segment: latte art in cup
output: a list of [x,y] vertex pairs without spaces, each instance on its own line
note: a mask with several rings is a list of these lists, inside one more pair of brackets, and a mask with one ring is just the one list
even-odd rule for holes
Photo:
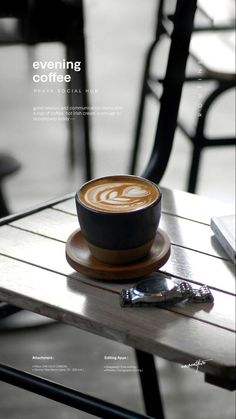
[[78,217],[81,230],[92,256],[93,256],[101,262],[120,265],[134,262],[147,256],[152,246],[154,240],[156,236],[161,214],[161,203],[162,195],[160,189],[153,182],[141,177],[130,175],[113,175],[100,178],[94,179],[81,186],[75,197]]
[[141,178],[128,176],[113,176],[109,177],[103,178],[89,182],[82,187],[80,191],[80,201],[86,206],[95,210],[105,212],[128,212],[147,207],[157,200],[160,194],[157,188],[151,182],[147,182]]

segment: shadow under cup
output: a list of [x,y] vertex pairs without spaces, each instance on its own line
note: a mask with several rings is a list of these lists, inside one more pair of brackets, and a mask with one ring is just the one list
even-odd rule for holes
[[[158,187],[153,183],[137,176],[127,175],[116,175],[93,180],[84,184],[76,194],[75,198],[78,217],[81,230],[84,237],[93,256],[100,261],[111,264],[125,264],[134,262],[146,256],[150,250],[153,243],[160,220],[161,210],[161,200],[162,196]],[[128,181],[130,184],[139,182],[143,184],[154,192],[154,197],[148,205],[126,210],[107,211],[101,208],[92,207],[86,203],[83,198],[85,190],[92,188],[99,182],[106,182],[113,184],[116,182],[124,182]]]

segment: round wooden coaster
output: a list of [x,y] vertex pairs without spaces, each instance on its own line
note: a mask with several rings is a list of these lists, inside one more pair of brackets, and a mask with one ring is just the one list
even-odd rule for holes
[[123,280],[142,277],[158,269],[166,263],[170,255],[170,241],[166,233],[160,229],[158,229],[152,248],[148,256],[133,263],[121,265],[116,265],[106,264],[93,257],[83,236],[79,228],[69,236],[66,245],[66,258],[71,267],[72,267],[77,271],[88,276],[98,279],[107,280]]

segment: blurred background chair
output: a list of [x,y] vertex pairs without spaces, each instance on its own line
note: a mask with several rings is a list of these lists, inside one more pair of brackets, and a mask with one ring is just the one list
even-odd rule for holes
[[0,218],[9,215],[9,211],[5,196],[3,189],[3,187],[4,179],[8,176],[18,171],[20,167],[20,164],[15,158],[8,154],[4,153],[0,153]]
[[[192,154],[187,185],[187,190],[194,193],[196,189],[201,157],[203,149],[207,147],[228,146],[233,146],[236,142],[234,137],[223,136],[215,138],[210,138],[205,131],[208,116],[212,104],[225,92],[235,86],[235,20],[234,5],[233,1],[219,2],[216,4],[210,0],[198,1],[198,14],[204,14],[204,24],[201,20],[196,19],[190,46],[190,55],[194,59],[198,66],[197,74],[191,75],[186,74],[184,82],[200,83],[210,81],[214,81],[215,85],[212,91],[205,97],[199,100],[195,121],[195,125],[189,126],[188,121],[178,119],[178,126],[186,136],[192,142]],[[148,50],[145,62],[138,113],[137,115],[134,144],[130,168],[131,173],[135,173],[140,145],[145,105],[147,96],[151,95],[156,99],[162,103],[164,94],[159,92],[164,90],[164,83],[165,77],[158,77],[151,72],[151,66],[154,53],[159,43],[163,37],[172,37],[173,31],[173,14],[165,9],[166,3],[164,0],[160,0],[158,7],[155,38]],[[163,146],[156,144],[156,147],[168,147],[166,138],[164,134],[163,142]],[[173,83],[173,88],[169,95],[169,99],[176,94],[175,90],[176,88]],[[156,137],[155,143],[161,139]],[[170,156],[170,148],[167,155]],[[159,161],[160,166],[163,163]],[[159,83],[159,91],[157,86]]]
[[[88,103],[86,91],[87,85],[86,53],[85,48],[84,27],[83,4],[82,0],[52,0],[49,2],[45,0],[2,0],[0,6],[0,45],[5,45],[24,44],[33,46],[40,43],[59,42],[65,45],[66,49],[66,59],[69,61],[82,61],[81,71],[73,73],[73,77],[71,78],[70,89],[81,89],[81,94],[73,95],[67,93],[67,98],[68,106],[80,106],[87,107]],[[72,167],[77,160],[78,149],[84,158],[79,160],[84,162],[85,177],[87,180],[91,178],[91,157],[88,115],[86,113],[78,118],[69,120],[70,141],[69,142],[69,157]],[[10,18],[14,20],[11,31],[3,27],[4,18]]]
[[[2,0],[0,6],[0,46],[22,44],[34,46],[43,42],[59,42],[64,44],[66,48],[66,59],[69,61],[82,61],[81,71],[77,72],[73,72],[73,77],[71,77],[70,89],[81,89],[81,94],[66,94],[67,103],[69,107],[87,107],[88,103],[86,91],[87,86],[86,59],[84,32],[83,4],[82,0],[52,0],[48,2],[45,0]],[[90,144],[89,121],[88,116],[85,112],[83,115],[68,121],[69,139],[68,149],[69,161],[72,167],[78,162],[78,154],[80,164],[84,166],[84,178],[88,181],[91,177],[91,153]],[[2,155],[0,162],[0,178],[1,184],[4,177],[11,173],[15,172],[18,166],[15,159],[7,155]],[[1,186],[0,195],[0,216],[8,215],[9,211]],[[8,18],[8,25],[4,25],[4,19]],[[9,18],[13,21],[9,24]]]

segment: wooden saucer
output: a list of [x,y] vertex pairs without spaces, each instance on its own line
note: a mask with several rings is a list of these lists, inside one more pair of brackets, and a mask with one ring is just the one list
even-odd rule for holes
[[93,257],[83,236],[80,229],[78,229],[69,236],[66,245],[66,258],[71,267],[72,267],[77,271],[88,276],[98,279],[107,280],[123,280],[142,277],[158,269],[166,263],[170,255],[170,241],[166,233],[159,229],[158,230],[151,250],[148,256],[133,263],[121,265],[116,265],[106,264]]

